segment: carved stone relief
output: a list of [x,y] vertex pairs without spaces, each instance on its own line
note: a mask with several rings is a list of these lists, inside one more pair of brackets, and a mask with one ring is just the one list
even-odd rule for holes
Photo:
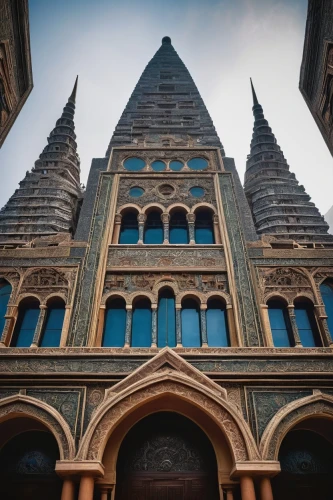
[[75,270],[66,268],[36,268],[31,271],[30,268],[26,273],[19,291],[20,295],[27,294],[34,294],[43,299],[52,293],[56,293],[62,296],[68,300],[70,300],[72,291],[74,287],[76,272]]
[[258,268],[259,276],[259,280],[261,292],[261,299],[264,304],[267,301],[269,297],[274,295],[274,291],[279,295],[283,295],[291,305],[297,296],[305,296],[311,299],[315,304],[316,302],[309,276],[306,273],[306,271],[296,268],[284,267],[278,267],[273,269],[271,268]]

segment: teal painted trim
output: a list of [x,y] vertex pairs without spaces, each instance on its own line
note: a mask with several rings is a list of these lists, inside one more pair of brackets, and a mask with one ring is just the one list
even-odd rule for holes
[[219,175],[219,182],[225,218],[230,244],[237,292],[239,305],[241,328],[245,346],[263,346],[264,344],[255,293],[251,277],[249,263],[241,221],[240,215],[231,174],[225,173]]

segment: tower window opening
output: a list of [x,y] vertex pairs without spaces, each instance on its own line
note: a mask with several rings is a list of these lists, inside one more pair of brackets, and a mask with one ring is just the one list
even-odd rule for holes
[[208,167],[208,163],[206,159],[198,157],[199,158],[193,158],[187,162],[189,168],[193,170],[203,170],[207,168]]
[[291,327],[287,309],[286,305],[282,301],[276,300],[272,300],[268,302],[268,311],[274,346],[277,347],[290,347],[294,345],[292,338]]
[[208,305],[206,313],[207,331],[208,345],[211,347],[230,347],[230,342],[225,303],[220,299],[213,298],[208,301]]
[[137,217],[137,213],[133,211],[124,214],[122,218],[120,233],[119,242],[121,244],[138,244],[139,235],[138,222]]
[[106,304],[106,309],[104,327],[102,342],[102,347],[123,347],[125,343],[126,319],[126,307],[125,300],[121,298],[114,298],[108,300]]
[[20,303],[19,307],[18,318],[15,326],[11,347],[30,347],[32,343],[39,316],[40,310],[39,305],[39,301],[35,298],[26,298]]
[[332,337],[333,335],[333,280],[327,280],[320,285],[320,290],[323,302],[324,302],[326,314],[328,316],[327,321],[328,327]]
[[132,347],[150,347],[151,345],[152,318],[151,305],[149,299],[145,298],[137,300],[134,304],[133,308],[132,329]]
[[158,211],[153,211],[148,214],[145,226],[144,237],[144,244],[163,244],[163,224],[161,219],[161,215]]
[[157,346],[160,348],[167,346],[172,347],[176,347],[176,321],[175,298],[172,290],[166,289],[160,292],[159,297],[157,319]]
[[199,211],[196,213],[195,228],[195,242],[198,244],[215,244],[212,214],[209,210],[204,209]]
[[5,315],[7,311],[7,308],[11,294],[12,290],[12,287],[6,280],[2,279],[0,281],[0,336],[5,326]]
[[183,211],[176,211],[171,215],[170,220],[170,229],[169,240],[171,244],[188,244],[189,242],[188,226],[186,217],[186,213]]
[[182,305],[181,315],[182,335],[182,343],[184,347],[201,347],[201,339],[200,316],[200,311],[198,303],[193,299],[189,298],[183,300]]
[[63,326],[65,311],[65,302],[61,299],[52,299],[48,304],[46,320],[42,335],[40,347],[59,347],[60,345],[61,335]]
[[314,308],[310,301],[296,301],[295,304],[295,314],[297,327],[301,342],[303,347],[316,347],[321,346],[320,337],[314,314]]

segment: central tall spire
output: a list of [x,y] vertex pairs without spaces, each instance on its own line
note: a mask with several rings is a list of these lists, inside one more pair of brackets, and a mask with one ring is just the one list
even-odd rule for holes
[[264,115],[262,107],[259,103],[251,79],[251,87],[253,99],[253,106],[254,124],[250,155],[248,156],[245,177],[244,189],[250,205],[258,235],[271,234],[278,238],[302,241],[320,241],[333,240],[332,236],[327,234],[328,225],[308,196],[303,186],[299,184],[294,174],[290,172],[288,164]]
[[212,146],[221,148],[223,153],[223,148],[210,116],[195,84],[189,72],[173,47],[169,37],[163,37],[161,46],[146,67],[139,80],[116,127],[106,154],[109,157],[112,147],[125,145],[182,146]]

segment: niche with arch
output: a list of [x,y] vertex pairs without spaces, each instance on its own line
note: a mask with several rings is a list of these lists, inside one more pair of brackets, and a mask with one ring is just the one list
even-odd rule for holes
[[18,310],[18,317],[15,326],[12,339],[10,346],[13,347],[30,347],[33,341],[34,334],[37,324],[39,316],[40,310],[39,306],[40,304],[38,300],[34,297],[27,297],[20,302]]
[[195,222],[195,242],[198,244],[214,244],[215,242],[213,220],[213,213],[211,209],[205,208],[201,208],[195,211],[195,217],[196,215]]
[[276,299],[271,299],[267,302],[268,308],[268,312],[273,341],[275,347],[290,347],[294,345],[289,317],[287,308],[287,304],[282,300]]
[[125,300],[119,297],[112,297],[107,300],[106,305],[105,317],[103,334],[102,341],[102,347],[124,347],[125,342],[126,320],[126,314],[127,316]]

